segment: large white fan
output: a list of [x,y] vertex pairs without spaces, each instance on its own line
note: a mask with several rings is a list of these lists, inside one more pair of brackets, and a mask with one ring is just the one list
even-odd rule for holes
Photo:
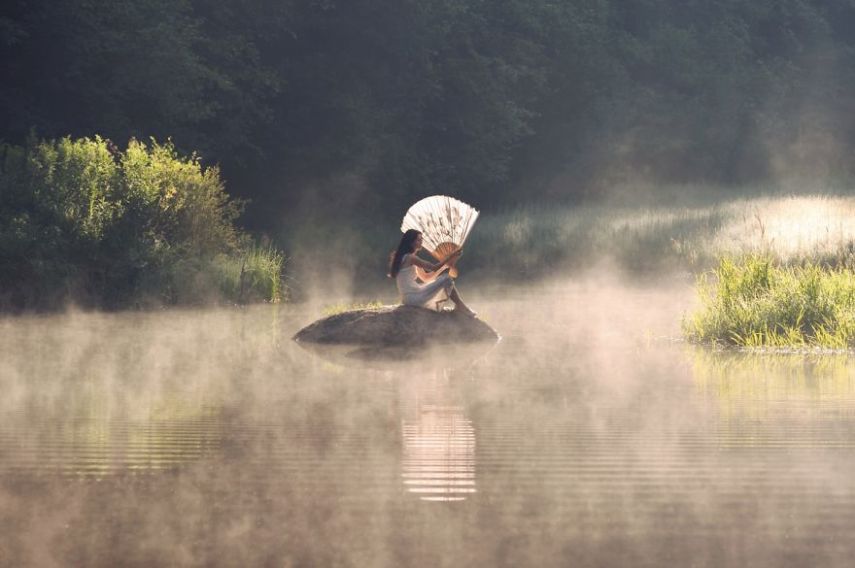
[[[421,231],[423,239],[423,247],[440,262],[444,261],[450,255],[462,247],[480,213],[468,204],[448,196],[437,195],[425,198],[412,205],[405,215],[401,228],[402,232],[412,229]],[[457,277],[457,269],[451,264],[449,272],[452,277]]]

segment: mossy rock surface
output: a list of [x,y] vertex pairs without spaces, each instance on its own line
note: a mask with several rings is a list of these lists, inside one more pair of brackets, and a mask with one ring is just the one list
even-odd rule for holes
[[459,344],[464,343],[495,342],[500,338],[495,330],[479,319],[452,312],[438,312],[411,306],[385,306],[379,308],[359,309],[336,314],[317,321],[299,331],[293,338],[298,342],[325,345],[351,345],[389,347],[418,347],[433,344]]

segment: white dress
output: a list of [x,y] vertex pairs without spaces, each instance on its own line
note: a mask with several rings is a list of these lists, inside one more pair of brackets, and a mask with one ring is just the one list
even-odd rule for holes
[[[411,265],[399,270],[396,280],[398,290],[401,295],[401,300],[404,305],[417,306],[437,311],[441,303],[449,300],[454,283],[448,272],[444,272],[431,282],[423,283],[417,280],[415,265]],[[403,265],[409,254],[403,257],[401,261]]]

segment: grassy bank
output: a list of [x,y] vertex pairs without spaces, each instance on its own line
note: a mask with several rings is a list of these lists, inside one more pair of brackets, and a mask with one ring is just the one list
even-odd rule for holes
[[698,282],[701,304],[700,310],[684,319],[683,326],[687,337],[695,341],[749,347],[816,347],[842,349],[855,346],[855,271],[844,266],[825,266],[814,263],[786,266],[767,255],[722,259],[715,269],[702,275]]
[[608,259],[619,269],[632,273],[660,273],[674,270],[696,272],[713,268],[722,256],[769,254],[786,264],[810,262],[836,266],[855,266],[855,198],[835,195],[765,195],[716,198],[717,188],[709,188],[708,202],[679,204],[636,207],[605,205],[583,205],[578,207],[521,209],[484,217],[475,228],[467,246],[474,268],[526,278],[557,270],[584,269],[603,259]]
[[0,310],[53,309],[71,302],[86,306],[108,307],[219,302],[278,301],[284,294],[281,277],[284,259],[282,253],[270,247],[260,247],[235,225],[243,204],[228,197],[217,168],[203,168],[196,156],[180,156],[171,143],[131,141],[123,152],[101,137],[76,139],[30,140],[25,147],[0,145]]

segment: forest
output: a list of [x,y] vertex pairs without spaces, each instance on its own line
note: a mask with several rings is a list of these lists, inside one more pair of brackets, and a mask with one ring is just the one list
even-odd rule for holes
[[[214,168],[223,192],[225,218],[254,235],[267,235],[287,253],[296,246],[283,229],[308,216],[317,224],[399,215],[415,199],[434,193],[449,194],[495,212],[528,205],[570,204],[599,199],[618,187],[644,182],[654,187],[703,183],[736,188],[803,179],[837,182],[850,178],[855,160],[855,4],[850,0],[646,0],[626,3],[615,0],[448,0],[385,2],[374,0],[222,0],[214,3],[195,0],[68,0],[64,2],[9,0],[0,9],[0,137],[7,157],[42,144],[100,143],[120,153],[167,146],[177,159],[194,161],[201,172]],[[20,243],[12,227],[37,204],[16,197],[20,168],[5,161],[0,172],[0,230],[4,243]],[[0,261],[6,279],[31,261],[4,244]],[[235,245],[224,241],[218,253]]]

